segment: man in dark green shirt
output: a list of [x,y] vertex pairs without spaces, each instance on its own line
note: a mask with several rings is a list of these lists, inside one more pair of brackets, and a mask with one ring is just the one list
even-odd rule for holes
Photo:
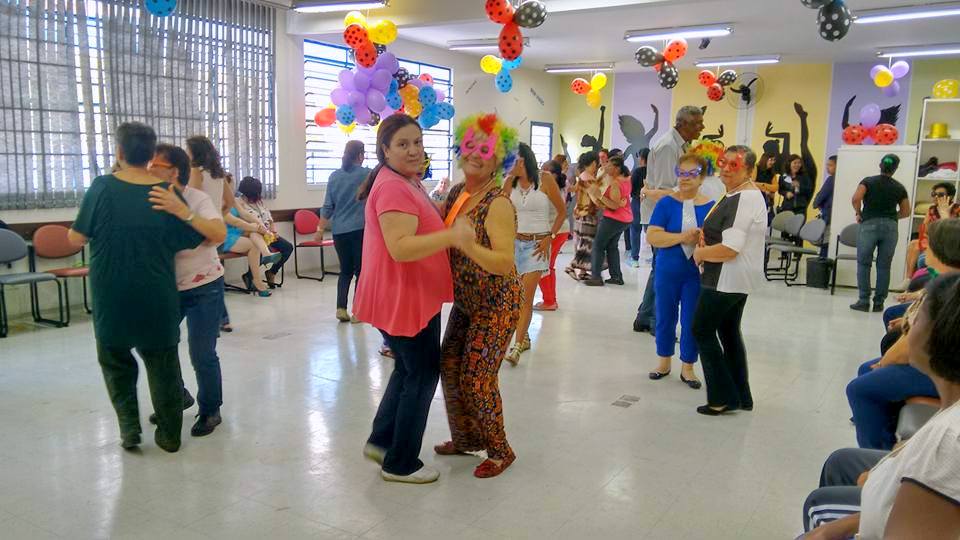
[[69,235],[71,242],[81,245],[89,241],[91,249],[90,271],[94,310],[94,326],[99,360],[110,397],[118,416],[123,448],[130,449],[139,446],[141,430],[136,389],[138,365],[130,350],[136,349],[146,368],[153,404],[159,420],[154,440],[164,450],[175,453],[180,447],[183,399],[178,353],[180,312],[174,265],[175,252],[196,247],[204,238],[189,225],[193,215],[183,221],[169,214],[153,210],[148,200],[150,190],[154,185],[168,186],[147,172],[146,167],[154,155],[157,137],[152,128],[140,123],[124,123],[116,131],[117,154],[122,167],[117,173],[96,178],[85,195]]

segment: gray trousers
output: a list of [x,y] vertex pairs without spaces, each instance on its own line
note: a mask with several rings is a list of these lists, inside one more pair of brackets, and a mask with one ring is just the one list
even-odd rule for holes
[[861,488],[857,486],[857,481],[861,474],[871,469],[888,453],[887,451],[855,448],[848,448],[835,451],[827,459],[822,469],[819,487],[808,496],[804,504],[803,513],[804,532],[809,532],[821,524],[837,520],[860,511],[860,502]]

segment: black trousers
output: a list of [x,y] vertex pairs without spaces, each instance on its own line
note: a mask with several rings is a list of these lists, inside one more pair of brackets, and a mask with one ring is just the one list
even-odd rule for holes
[[271,274],[277,274],[285,263],[286,263],[292,254],[294,248],[290,242],[281,237],[277,236],[276,240],[268,247],[275,249],[281,254],[281,258],[268,270]]
[[440,334],[441,320],[439,312],[418,335],[411,337],[398,337],[383,333],[389,346],[395,354],[395,365],[373,423],[372,432],[367,442],[387,450],[382,469],[388,473],[405,476],[414,473],[423,466],[419,456],[430,407],[438,383],[440,372]]
[[351,281],[355,278],[359,280],[361,269],[363,234],[363,229],[346,233],[333,235],[334,246],[340,263],[340,272],[338,277],[337,300],[336,308],[341,309],[346,309]]
[[753,407],[753,400],[749,386],[746,350],[741,331],[741,321],[747,298],[747,294],[719,292],[713,289],[702,288],[693,322],[693,332],[699,351],[705,378],[707,393],[707,404],[716,407],[726,406],[730,408]]

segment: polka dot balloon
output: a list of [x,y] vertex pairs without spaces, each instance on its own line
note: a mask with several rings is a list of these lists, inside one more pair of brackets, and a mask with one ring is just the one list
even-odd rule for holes
[[175,0],[145,0],[145,6],[148,12],[159,17],[166,17],[172,14],[176,7],[177,1]]
[[662,62],[664,57],[652,46],[644,46],[637,49],[635,56],[637,63],[645,67],[651,67]]
[[547,11],[545,5],[540,0],[529,0],[520,5],[514,16],[514,22],[521,27],[528,28],[536,28],[540,26],[545,22]]
[[675,66],[668,62],[664,62],[658,76],[659,85],[666,89],[672,89],[677,86],[679,79],[679,72]]
[[834,0],[820,8],[818,19],[819,27],[821,37],[829,41],[839,41],[848,34],[852,20],[852,15],[849,9],[845,4],[843,0]]

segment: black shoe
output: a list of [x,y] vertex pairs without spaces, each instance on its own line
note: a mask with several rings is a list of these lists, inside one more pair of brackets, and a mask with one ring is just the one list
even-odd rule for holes
[[633,332],[643,333],[652,332],[653,328],[651,325],[643,323],[639,319],[635,319],[633,323]]
[[725,406],[721,409],[715,409],[707,405],[703,405],[696,408],[697,413],[708,416],[720,416],[732,410],[729,407]]
[[753,403],[748,405],[742,405],[738,408],[743,411],[747,411],[748,412],[753,411],[754,407]]
[[138,432],[129,434],[123,435],[121,439],[121,447],[126,450],[132,450],[138,447],[142,443],[141,434]]
[[655,372],[650,372],[648,376],[652,380],[660,380],[670,375],[670,371],[664,373],[657,371],[653,371]]
[[687,379],[681,374],[680,378],[681,382],[685,383],[689,388],[696,390],[700,389],[702,386],[702,382],[696,379]]
[[884,311],[884,307],[883,303],[874,303],[872,311],[875,312],[882,312]]
[[624,281],[622,279],[616,278],[611,278],[605,281],[606,284],[616,285],[620,285],[620,286],[624,285]]
[[865,303],[858,302],[849,306],[851,310],[854,310],[864,312],[869,312],[870,308],[870,303]]
[[248,291],[253,291],[255,289],[251,272],[249,270],[242,275],[242,280]]
[[[184,389],[184,395],[183,410],[187,410],[195,404],[195,399],[189,392],[185,387]],[[154,425],[157,425],[157,417],[156,413],[152,413],[149,417],[149,422]]]
[[596,279],[590,278],[592,279],[583,280],[582,283],[587,286],[595,287],[599,286],[601,287],[605,285],[604,281],[601,279]]
[[216,427],[222,423],[222,419],[219,413],[216,413],[212,415],[197,415],[197,420],[191,429],[191,435],[194,437],[200,437],[212,434]]
[[158,428],[155,434],[155,442],[160,448],[169,453],[173,453],[177,452],[180,448],[181,444],[179,441],[170,441],[161,436]]

